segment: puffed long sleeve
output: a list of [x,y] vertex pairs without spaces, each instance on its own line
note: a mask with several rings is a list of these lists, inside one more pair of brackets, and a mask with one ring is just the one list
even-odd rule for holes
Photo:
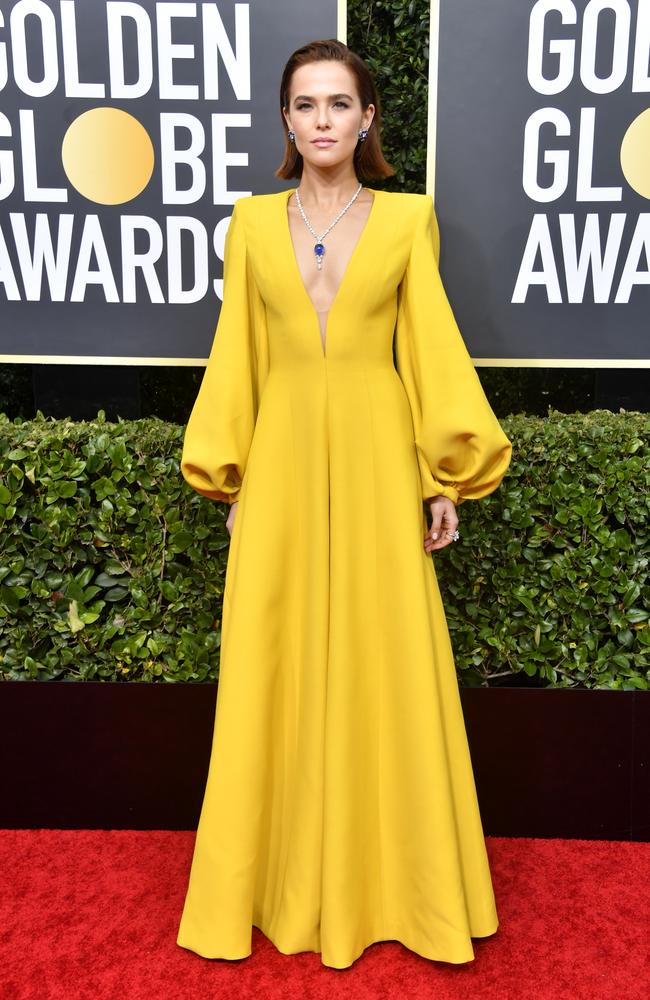
[[422,209],[416,225],[408,263],[400,285],[395,336],[396,366],[408,397],[413,420],[416,449],[422,488],[422,498],[426,500],[442,494],[457,504],[486,496],[498,487],[511,461],[512,446],[490,406],[459,330],[442,282],[438,267],[440,243],[438,226],[431,195],[422,196]]
[[192,488],[208,498],[232,504],[238,499],[254,431],[266,370],[266,311],[252,273],[246,245],[245,222],[240,206],[235,202],[225,240],[223,295],[215,336],[202,382],[185,430],[181,461],[181,473]]

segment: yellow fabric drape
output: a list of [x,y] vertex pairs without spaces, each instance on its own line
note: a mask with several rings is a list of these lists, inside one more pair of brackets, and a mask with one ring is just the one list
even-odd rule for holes
[[181,460],[181,472],[191,487],[208,498],[232,504],[238,499],[253,435],[268,364],[266,315],[264,303],[251,274],[251,266],[247,251],[244,219],[239,218],[235,203],[225,240],[223,298],[215,335],[203,379],[186,427]]
[[439,273],[440,236],[432,198],[428,196],[423,199],[423,209],[415,231],[408,264],[398,292],[399,299],[395,341],[397,369],[408,396],[413,419],[416,448],[424,500],[443,494],[456,504],[486,496],[497,488],[510,464],[512,447],[489,404],[456,322]]

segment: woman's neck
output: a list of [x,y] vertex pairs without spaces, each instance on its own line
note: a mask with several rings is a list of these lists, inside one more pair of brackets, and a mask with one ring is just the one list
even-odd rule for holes
[[347,204],[359,187],[359,181],[354,173],[343,176],[326,176],[303,170],[303,174],[297,184],[301,201],[307,210],[308,206],[317,211],[327,212],[335,210]]

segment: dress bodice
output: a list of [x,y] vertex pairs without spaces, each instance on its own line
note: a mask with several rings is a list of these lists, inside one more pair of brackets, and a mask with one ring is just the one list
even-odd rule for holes
[[[294,187],[279,194],[253,195],[238,202],[246,211],[246,238],[252,275],[266,310],[270,366],[301,361],[343,360],[392,363],[392,340],[395,327],[398,289],[405,270],[417,218],[427,196],[407,193],[401,194],[371,189],[374,197],[368,218],[350,254],[343,274],[326,314],[326,337],[322,336],[319,314],[307,290],[296,256],[288,219],[287,204]],[[269,253],[268,244],[272,239],[274,250]]]
[[[287,199],[288,223],[295,257],[305,289],[319,318],[323,354],[326,353],[327,317],[354,251],[372,212],[375,196],[373,190],[365,189],[370,198],[357,198],[348,211],[341,216],[323,239],[324,251],[320,268],[314,251],[315,238],[305,224],[295,200],[294,194],[290,191]],[[325,231],[326,225],[317,225],[312,219],[312,226],[319,234]]]

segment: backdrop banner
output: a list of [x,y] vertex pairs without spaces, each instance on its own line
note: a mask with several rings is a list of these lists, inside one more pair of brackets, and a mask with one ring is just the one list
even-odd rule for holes
[[221,303],[224,241],[233,203],[238,197],[287,186],[273,175],[282,158],[283,134],[279,103],[281,69],[293,50],[311,39],[337,36],[337,0],[301,5],[292,0],[225,2],[82,0],[19,0],[0,5],[0,361],[48,363],[203,364],[208,356]]
[[[292,50],[312,38],[346,37],[344,0],[301,5],[292,0],[243,3],[136,0],[13,0],[0,9],[0,361],[203,365],[210,351],[221,300],[223,247],[232,205],[237,197],[287,186],[273,175],[283,153],[278,91],[281,69]],[[441,273],[469,352],[477,365],[649,367],[650,311],[650,0],[496,0],[479,10],[475,0],[431,0],[427,188],[435,200],[442,238]]]
[[441,231],[441,275],[467,345],[476,365],[650,367],[650,0],[493,0],[484,6],[473,0],[433,0],[430,60],[428,190],[433,194]]

